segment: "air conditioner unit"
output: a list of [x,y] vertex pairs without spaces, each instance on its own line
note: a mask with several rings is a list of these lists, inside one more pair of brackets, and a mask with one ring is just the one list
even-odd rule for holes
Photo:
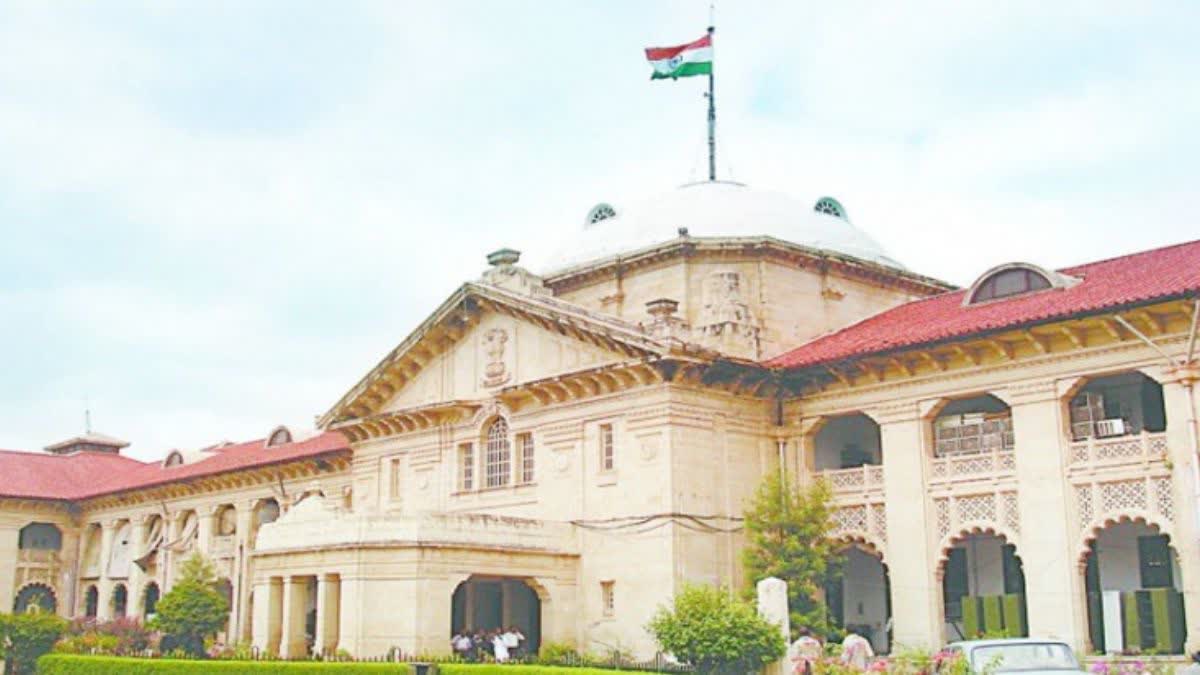
[[1125,435],[1126,431],[1124,419],[1109,419],[1101,420],[1096,422],[1096,437],[1102,438]]

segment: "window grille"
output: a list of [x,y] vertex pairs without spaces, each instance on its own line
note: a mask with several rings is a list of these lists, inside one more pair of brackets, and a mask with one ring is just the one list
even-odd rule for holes
[[535,479],[535,449],[532,434],[526,433],[518,436],[521,462],[520,469],[520,483],[525,484],[532,483]]
[[474,489],[474,451],[473,444],[469,443],[464,443],[459,446],[459,489],[463,491],[468,491]]
[[613,470],[615,466],[613,424],[602,424],[599,429],[600,433],[601,467],[602,471],[609,471]]
[[613,616],[615,611],[615,581],[601,581],[602,601],[603,616]]
[[488,430],[485,463],[485,473],[486,487],[500,487],[509,484],[511,472],[511,454],[507,422],[501,417],[495,421]]

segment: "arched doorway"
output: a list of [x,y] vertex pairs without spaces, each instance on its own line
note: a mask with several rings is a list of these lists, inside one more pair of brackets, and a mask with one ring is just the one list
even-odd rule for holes
[[113,590],[112,603],[112,613],[113,617],[118,618],[125,617],[128,604],[128,592],[125,584],[117,584]]
[[1147,652],[1179,654],[1184,652],[1186,630],[1178,556],[1167,535],[1145,522],[1125,520],[1108,524],[1096,533],[1085,556],[1084,569],[1090,639],[1095,650],[1108,653]]
[[536,654],[540,646],[541,632],[541,600],[535,590],[522,578],[473,576],[457,586],[453,594],[450,635],[466,630],[474,635],[504,630],[515,627],[526,638],[519,653]]
[[84,604],[85,609],[84,616],[94,619],[97,615],[99,600],[98,588],[94,585],[89,585],[85,591]]
[[887,569],[879,555],[868,550],[862,545],[854,544],[843,550],[839,564],[838,578],[825,586],[825,598],[831,625],[849,632],[854,632],[868,639],[876,653],[887,653],[891,650],[889,625],[891,616],[890,581]]
[[147,586],[144,592],[143,601],[144,614],[143,619],[150,619],[156,612],[156,607],[160,597],[160,591],[157,582],[150,582]]
[[33,611],[39,611],[49,613],[55,613],[57,608],[56,596],[52,588],[43,584],[35,583],[23,587],[18,593],[15,599],[13,611],[17,614]]
[[942,569],[945,640],[952,641],[985,637],[1027,637],[1028,629],[1025,602],[1025,580],[1023,566],[1014,546],[997,534],[975,532],[958,537],[946,554]]

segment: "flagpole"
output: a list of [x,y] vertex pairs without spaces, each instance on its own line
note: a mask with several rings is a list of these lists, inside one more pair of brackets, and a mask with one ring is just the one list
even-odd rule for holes
[[[709,182],[716,181],[716,151],[715,132],[716,122],[715,103],[714,74],[715,58],[710,63],[708,82],[709,86],[708,97],[708,109],[707,118],[709,161]],[[706,30],[710,38],[710,43],[715,30],[712,18],[712,9],[710,5],[710,24]]]

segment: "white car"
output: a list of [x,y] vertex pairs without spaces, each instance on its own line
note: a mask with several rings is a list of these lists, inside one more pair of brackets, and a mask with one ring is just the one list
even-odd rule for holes
[[1048,639],[1027,638],[987,639],[951,643],[946,649],[951,652],[961,653],[966,659],[973,673],[1001,673],[1018,672],[1030,675],[1046,674],[1081,673],[1085,672],[1077,660],[1071,647],[1064,642]]

